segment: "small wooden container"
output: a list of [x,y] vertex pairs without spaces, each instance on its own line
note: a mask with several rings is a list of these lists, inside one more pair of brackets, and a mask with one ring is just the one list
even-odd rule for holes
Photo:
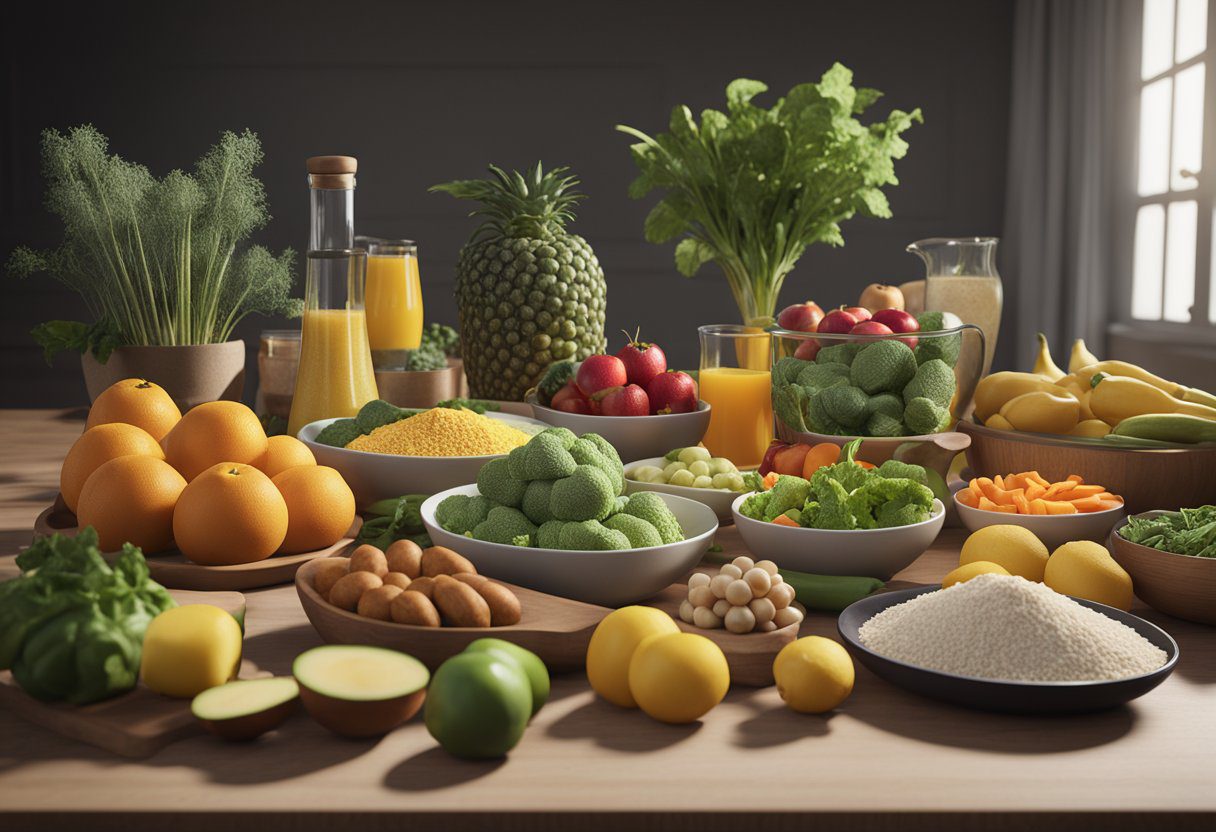
[[[1111,531],[1107,545],[1115,560],[1131,575],[1136,596],[1155,609],[1177,618],[1208,625],[1216,625],[1216,559],[1195,557],[1162,551],[1126,540],[1118,533],[1126,524],[1125,520]],[[1162,511],[1150,511],[1141,516],[1148,517],[1159,515]]]
[[390,370],[376,371],[375,376],[379,397],[399,407],[416,408],[429,408],[441,401],[461,397],[462,364],[457,360],[448,358],[448,365],[445,369],[430,371],[402,371]]

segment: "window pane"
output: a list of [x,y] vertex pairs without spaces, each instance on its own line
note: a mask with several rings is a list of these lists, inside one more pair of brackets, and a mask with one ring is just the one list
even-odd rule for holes
[[1134,260],[1132,305],[1131,310],[1133,318],[1145,320],[1160,320],[1162,308],[1162,270],[1163,264],[1165,211],[1162,205],[1145,205],[1138,209],[1134,242]]
[[[1216,258],[1212,258],[1210,265],[1211,273],[1209,277],[1209,301],[1208,318],[1209,322],[1216,324]],[[1213,233],[1212,240],[1216,242],[1216,211],[1214,211],[1212,220],[1213,226]]]
[[1170,68],[1173,63],[1174,29],[1174,0],[1144,0],[1143,8],[1142,53],[1142,79],[1148,79]]
[[1198,187],[1198,182],[1194,176],[1182,177],[1182,171],[1198,174],[1202,164],[1202,143],[1204,91],[1204,63],[1199,63],[1176,74],[1174,99],[1172,168],[1171,173],[1171,188],[1175,190],[1189,190]]
[[1138,191],[1141,196],[1164,193],[1168,190],[1170,179],[1169,160],[1170,116],[1172,78],[1166,77],[1146,86],[1141,90]]
[[1190,308],[1194,300],[1194,291],[1197,221],[1197,203],[1193,201],[1170,203],[1168,211],[1165,282],[1163,318],[1168,321],[1188,322],[1191,316]]
[[1208,0],[1178,0],[1177,13],[1177,32],[1174,62],[1180,63],[1202,52],[1206,45],[1207,10]]

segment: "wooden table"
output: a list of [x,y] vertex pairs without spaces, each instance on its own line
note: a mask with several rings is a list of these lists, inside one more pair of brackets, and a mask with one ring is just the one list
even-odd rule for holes
[[[1027,718],[970,712],[908,695],[859,667],[855,692],[838,712],[823,717],[798,715],[784,708],[775,690],[736,689],[698,724],[673,728],[597,700],[579,675],[557,677],[550,702],[506,761],[474,763],[455,760],[438,748],[417,720],[378,741],[337,740],[306,718],[293,719],[280,732],[252,745],[234,747],[202,736],[178,743],[146,761],[132,762],[68,741],[0,711],[0,827],[9,830],[77,827],[90,830],[274,830],[571,829],[775,830],[788,828],[851,829],[1088,829],[1100,825],[1126,829],[1211,829],[1216,822],[1216,631],[1140,609],[1178,639],[1182,657],[1178,669],[1163,686],[1126,708],[1076,718]],[[0,552],[10,555],[27,542],[34,515],[56,494],[59,461],[82,424],[56,411],[1,411]],[[290,586],[248,593],[247,655],[273,672],[288,673],[292,656],[319,642]],[[950,529],[898,580],[934,582],[954,563],[962,534]],[[803,632],[835,637],[834,618],[813,613]],[[730,530],[720,536],[728,551],[740,545]]]

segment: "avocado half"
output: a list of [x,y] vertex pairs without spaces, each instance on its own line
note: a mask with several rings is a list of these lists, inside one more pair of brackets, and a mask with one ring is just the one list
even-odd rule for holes
[[299,686],[301,700],[307,712],[322,726],[343,737],[360,738],[380,736],[390,731],[414,716],[422,706],[431,674],[425,666],[412,656],[390,649],[360,645],[326,645],[303,652],[294,660],[292,672]]
[[191,711],[207,731],[226,740],[237,741],[250,741],[280,726],[295,710],[299,700],[299,687],[292,677],[272,677],[270,678],[235,681],[207,689],[195,696],[191,704]]

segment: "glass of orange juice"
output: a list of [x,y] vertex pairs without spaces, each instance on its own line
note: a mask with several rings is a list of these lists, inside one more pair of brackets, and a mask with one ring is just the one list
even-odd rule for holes
[[288,433],[294,436],[308,423],[322,419],[354,416],[363,405],[378,397],[369,344],[364,302],[364,278],[367,261],[367,252],[358,249],[308,251],[304,310],[302,320],[300,354],[288,426]]
[[367,251],[367,269],[365,290],[367,329],[374,368],[380,370],[403,369],[408,350],[418,349],[421,341],[423,326],[423,305],[416,243],[411,240],[358,236],[355,245]]
[[740,468],[753,468],[759,465],[773,436],[770,369],[770,334],[760,328],[741,325],[707,325],[698,328],[701,350],[699,374],[699,397],[711,405],[710,425],[702,441],[713,455],[728,458]]

